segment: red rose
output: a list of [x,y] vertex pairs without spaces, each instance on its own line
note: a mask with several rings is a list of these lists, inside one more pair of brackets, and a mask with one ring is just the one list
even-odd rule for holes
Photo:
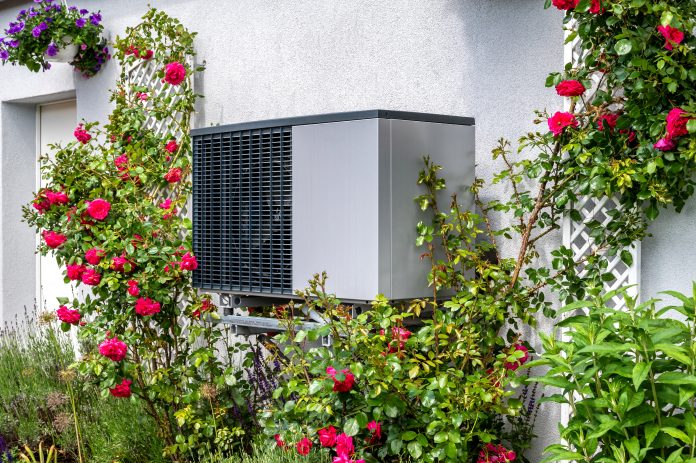
[[328,426],[330,427],[324,428],[319,430],[318,433],[320,444],[324,447],[332,447],[336,444],[336,440],[337,434],[336,429],[332,426]]
[[353,388],[355,380],[354,376],[349,369],[343,369],[341,372],[344,377],[343,381],[336,378],[337,372],[334,367],[331,366],[326,369],[327,374],[334,380],[333,392],[349,392]]
[[593,14],[603,14],[606,10],[602,5],[602,0],[592,0],[590,5],[589,12]]
[[131,396],[131,391],[130,386],[133,382],[129,379],[123,379],[121,383],[116,385],[112,388],[108,389],[112,396],[120,398],[127,398]]
[[107,217],[109,212],[111,208],[111,204],[107,201],[98,197],[97,199],[87,203],[87,213],[93,218],[97,220],[103,220]]
[[177,62],[173,62],[165,65],[165,72],[164,81],[172,85],[177,85],[181,84],[184,80],[186,76],[186,69],[181,63]]
[[565,80],[557,84],[555,88],[559,96],[570,97],[574,97],[582,95],[586,89],[584,85],[580,81],[570,79],[572,80]]
[[381,440],[382,435],[381,434],[381,423],[374,420],[367,424],[367,429],[371,432],[371,436],[369,440],[370,444],[374,444]]
[[68,204],[69,200],[68,196],[63,192],[54,192],[50,190],[46,190],[46,197],[51,205],[58,204]]
[[72,265],[66,265],[66,271],[67,277],[71,280],[80,280],[82,275],[86,269],[86,267],[82,265],[74,264]]
[[57,317],[63,322],[74,325],[78,324],[80,321],[81,315],[78,311],[73,309],[69,309],[65,306],[60,306],[56,312]]
[[74,131],[74,135],[77,140],[81,143],[84,144],[88,143],[91,138],[92,138],[90,134],[83,128],[83,124],[80,124]]
[[673,27],[669,25],[665,26],[660,25],[656,28],[665,39],[664,48],[671,51],[675,45],[679,45],[683,41],[684,37],[684,33],[678,29]]
[[42,235],[48,247],[54,249],[59,247],[67,240],[66,236],[56,232],[52,231],[42,231]]
[[172,154],[177,151],[179,147],[175,140],[170,140],[165,146],[165,150],[171,154]]
[[95,286],[99,284],[101,279],[101,275],[97,271],[93,269],[86,269],[82,275],[82,282],[88,285]]
[[349,457],[353,455],[355,450],[354,449],[353,439],[349,436],[344,433],[341,434],[336,437],[336,452],[339,457],[342,456]]
[[663,138],[659,140],[653,145],[655,149],[659,150],[660,151],[669,151],[673,150],[676,146],[676,142],[672,139],[668,138]]
[[619,114],[603,114],[597,122],[598,128],[600,131],[604,131],[607,127],[611,133],[616,125],[617,121],[619,117]]
[[149,49],[139,54],[140,58],[144,60],[149,60],[153,57],[154,53],[153,50],[149,50]]
[[125,265],[128,264],[132,267],[129,271],[132,271],[133,263],[127,258],[123,255],[112,258],[112,260],[110,268],[116,271],[126,273]]
[[579,0],[552,0],[552,4],[556,7],[561,10],[570,10],[576,8],[579,2]]
[[557,111],[552,117],[548,119],[548,125],[551,132],[556,136],[561,135],[566,127],[570,126],[573,127],[577,127],[579,124],[574,115],[568,112],[563,112]]
[[114,163],[118,171],[121,172],[125,171],[127,168],[128,158],[126,154],[123,154],[114,159]]
[[286,444],[285,443],[281,438],[280,434],[275,434],[274,436],[277,446],[282,448],[285,447]]
[[137,281],[135,280],[129,280],[127,283],[128,287],[127,292],[132,296],[137,296],[140,294],[140,290],[139,290]]
[[136,302],[135,306],[135,310],[138,315],[144,316],[148,316],[153,315],[160,312],[160,303],[148,298],[139,298]]
[[85,260],[90,264],[94,265],[98,265],[105,254],[105,251],[97,248],[92,248],[87,251],[85,255]]
[[100,354],[116,362],[120,362],[126,357],[127,351],[127,345],[116,337],[105,339],[99,346],[99,350]]
[[182,260],[179,264],[181,270],[187,270],[192,271],[197,269],[198,265],[196,258],[190,253],[188,252],[182,256]]
[[139,55],[139,51],[138,50],[134,45],[129,45],[126,49],[124,53],[126,55],[132,55],[130,54],[137,56]]
[[167,182],[171,183],[175,183],[181,180],[181,176],[182,172],[181,168],[172,168],[165,174],[164,178]]
[[161,203],[160,203],[158,207],[165,210],[170,209],[172,204],[172,200],[170,199],[166,199],[166,200]]
[[673,139],[688,134],[687,124],[690,118],[683,115],[687,112],[679,108],[673,108],[668,114],[666,118],[667,123],[666,128],[669,138]]
[[36,209],[40,215],[49,209],[52,205],[50,201],[46,196],[46,192],[42,192],[36,197],[32,203],[32,207]]
[[521,344],[516,344],[514,347],[515,351],[519,351],[523,352],[523,357],[513,362],[505,362],[505,368],[509,370],[514,371],[527,362],[530,358],[528,348]]
[[296,447],[298,454],[305,456],[309,454],[313,444],[312,443],[308,438],[304,437],[297,443]]

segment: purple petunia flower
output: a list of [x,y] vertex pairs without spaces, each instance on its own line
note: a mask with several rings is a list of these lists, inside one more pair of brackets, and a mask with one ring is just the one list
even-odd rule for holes
[[102,17],[100,13],[93,13],[90,17],[90,21],[93,25],[98,26],[102,20]]
[[42,3],[43,0],[34,0],[35,3]]
[[84,27],[86,22],[84,18],[78,18],[75,23],[78,28],[82,28]]
[[75,6],[71,6],[67,9],[69,9],[69,11],[77,11],[77,7]]
[[56,44],[53,42],[48,45],[48,46],[45,53],[46,53],[47,56],[51,57],[55,56],[58,52],[58,48]]
[[82,15],[86,15],[88,12],[88,10],[86,9],[80,9],[79,13]]
[[0,49],[0,59],[2,59],[4,61],[8,59],[9,58],[9,54],[7,50],[3,49]]
[[34,17],[38,15],[38,12],[32,8],[29,12],[28,15],[30,17]]
[[20,32],[24,29],[25,25],[25,23],[21,21],[16,23],[10,22],[9,27],[5,32],[9,35],[13,35]]
[[37,26],[32,29],[32,35],[37,38],[40,37],[40,36],[42,32],[41,28],[38,26]]
[[19,45],[19,41],[17,40],[11,40],[8,44],[9,46],[13,48],[17,48]]
[[[48,27],[47,23],[45,22],[41,22],[37,27],[42,31],[46,30]],[[48,18],[47,20],[52,21],[52,18]]]
[[23,9],[19,11],[18,16],[17,18],[19,19],[25,15],[26,15],[27,11],[26,9]]

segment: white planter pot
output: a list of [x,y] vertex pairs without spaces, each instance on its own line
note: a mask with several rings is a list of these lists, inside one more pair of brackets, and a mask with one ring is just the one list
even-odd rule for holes
[[49,62],[57,62],[68,63],[74,59],[78,51],[78,46],[72,43],[72,37],[66,36],[63,37],[61,46],[58,51],[56,55],[52,56],[46,55],[45,59]]

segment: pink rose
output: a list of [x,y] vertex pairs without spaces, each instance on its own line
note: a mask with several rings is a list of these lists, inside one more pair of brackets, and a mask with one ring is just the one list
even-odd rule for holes
[[174,140],[170,140],[165,146],[165,150],[171,154],[172,154],[177,151],[179,147],[176,141]]
[[95,286],[99,284],[101,279],[101,275],[97,271],[93,269],[86,269],[82,275],[82,282],[87,285]]
[[170,199],[166,199],[166,200],[161,203],[160,203],[158,207],[165,210],[170,209],[172,204],[172,200]]
[[56,312],[57,317],[63,322],[68,324],[77,325],[80,321],[81,315],[78,311],[73,309],[69,309],[65,306],[60,306]]
[[608,126],[609,131],[612,132],[616,125],[617,121],[619,117],[619,114],[613,114],[603,114],[597,122],[598,128],[600,131],[604,131]]
[[123,253],[121,256],[113,257],[110,268],[113,270],[124,273],[126,272],[125,265],[128,264],[132,267],[129,271],[132,271],[133,264],[128,258],[127,259]]
[[296,448],[299,455],[301,455],[305,456],[309,454],[311,450],[313,444],[312,443],[307,437],[304,437],[296,444]]
[[666,129],[668,134],[668,138],[674,139],[688,134],[687,124],[690,118],[685,116],[686,112],[680,108],[673,108],[668,114],[666,118]]
[[582,95],[586,89],[582,83],[577,80],[565,80],[558,84],[555,88],[559,96],[570,97],[574,97]]
[[669,151],[673,150],[676,146],[676,142],[672,139],[666,137],[659,140],[653,145],[655,149],[656,149],[660,151]]
[[354,446],[352,437],[351,437],[344,433],[342,433],[336,437],[336,452],[338,456],[344,456],[351,457],[354,453]]
[[171,183],[175,183],[180,181],[181,179],[182,172],[181,168],[172,168],[165,174],[164,178],[167,182]]
[[66,271],[67,277],[71,280],[80,280],[82,275],[86,269],[86,266],[76,264],[66,265]]
[[98,197],[97,199],[87,203],[87,213],[93,218],[97,220],[103,220],[107,217],[109,212],[111,208],[111,204],[107,201]]
[[675,45],[679,45],[683,41],[684,37],[684,33],[678,29],[673,27],[669,25],[665,26],[660,25],[656,28],[665,39],[664,48],[671,51]]
[[333,447],[336,443],[337,434],[336,429],[332,426],[328,426],[330,427],[324,428],[319,430],[318,433],[320,444],[324,447]]
[[114,386],[115,387],[108,389],[112,396],[119,398],[127,398],[131,396],[131,390],[130,386],[133,382],[129,379],[123,379],[121,383]]
[[136,302],[135,306],[135,310],[138,315],[144,316],[148,316],[153,315],[160,312],[160,303],[153,300],[149,298],[139,298]]
[[54,249],[59,247],[68,240],[65,235],[52,231],[43,231],[42,236],[44,240],[48,247]]
[[579,2],[579,0],[552,0],[552,4],[556,7],[561,10],[570,10],[576,8]]
[[92,248],[87,251],[85,255],[85,260],[90,264],[94,265],[98,265],[105,254],[105,251],[97,248]]
[[186,69],[181,63],[177,62],[173,62],[165,65],[165,72],[164,81],[172,85],[180,85],[184,80],[186,76]]
[[556,136],[561,135],[566,127],[577,127],[579,124],[574,115],[568,112],[563,112],[557,111],[552,117],[548,119],[548,125],[551,132]]
[[198,265],[196,258],[189,252],[188,252],[182,256],[182,260],[179,264],[181,270],[187,270],[192,271],[197,269]]
[[114,159],[114,163],[116,167],[119,172],[122,172],[127,169],[128,158],[126,154],[122,154]]
[[74,135],[77,140],[81,143],[84,144],[88,143],[91,138],[92,138],[90,134],[84,129],[83,124],[79,124],[79,125],[74,131]]
[[55,192],[48,190],[46,192],[46,196],[51,205],[58,204],[68,204],[69,200],[68,196],[63,192]]
[[127,345],[115,336],[112,338],[106,338],[99,346],[99,350],[100,354],[116,362],[120,362],[126,357],[127,351]]

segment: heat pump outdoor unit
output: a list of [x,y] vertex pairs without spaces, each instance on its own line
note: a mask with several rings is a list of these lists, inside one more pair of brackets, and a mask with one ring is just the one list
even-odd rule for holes
[[470,118],[383,110],[372,110],[244,123],[193,130],[193,246],[199,265],[193,276],[196,288],[231,295],[291,299],[295,290],[305,288],[313,274],[327,271],[329,290],[345,302],[364,303],[381,294],[394,301],[432,295],[427,286],[428,263],[419,258],[426,249],[416,247],[416,223],[430,220],[413,200],[425,191],[416,182],[425,155],[444,168],[441,172],[449,188],[440,199],[442,208],[448,209],[451,193],[457,193],[460,204],[471,208],[472,199],[468,190],[474,178],[474,120]]

